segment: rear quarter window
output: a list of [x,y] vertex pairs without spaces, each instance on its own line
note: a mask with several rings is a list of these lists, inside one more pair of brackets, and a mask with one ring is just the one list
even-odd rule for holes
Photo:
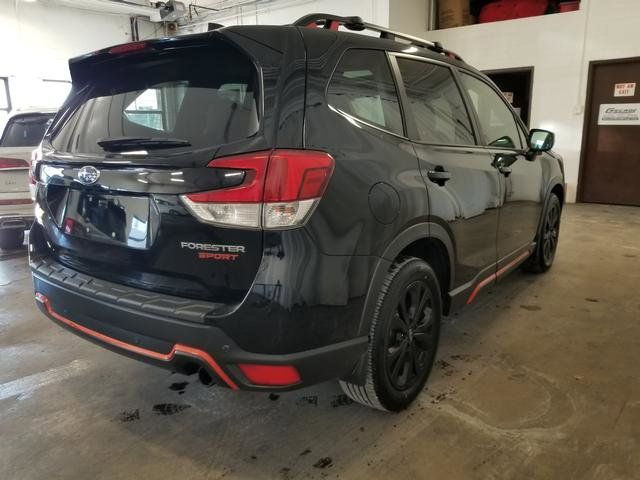
[[153,52],[147,55],[115,60],[96,69],[88,86],[84,88],[76,108],[54,135],[52,143],[56,150],[72,153],[104,154],[104,150],[97,142],[120,138],[182,139],[189,143],[191,149],[212,148],[253,136],[259,131],[259,86],[257,70],[249,58],[230,45],[220,42],[216,45],[165,52]]
[[362,120],[372,125],[399,135],[403,135],[403,126],[397,91],[385,52],[374,50],[351,49],[346,51],[335,69],[327,91],[328,102],[330,106],[341,112]]

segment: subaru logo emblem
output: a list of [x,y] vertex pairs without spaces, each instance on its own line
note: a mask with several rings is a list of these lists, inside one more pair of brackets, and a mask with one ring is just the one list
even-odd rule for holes
[[100,175],[100,171],[92,166],[83,166],[78,172],[77,177],[79,182],[85,185],[90,185],[95,183],[99,179]]

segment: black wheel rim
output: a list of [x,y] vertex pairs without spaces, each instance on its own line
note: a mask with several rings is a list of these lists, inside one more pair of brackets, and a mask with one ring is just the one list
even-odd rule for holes
[[558,242],[559,234],[560,212],[558,205],[553,204],[547,213],[543,235],[543,256],[546,264],[550,264],[554,258]]
[[390,382],[394,388],[400,391],[409,389],[422,380],[424,373],[428,370],[435,347],[437,333],[436,329],[431,292],[425,281],[416,281],[406,287],[390,322],[387,334],[386,357],[386,371]]

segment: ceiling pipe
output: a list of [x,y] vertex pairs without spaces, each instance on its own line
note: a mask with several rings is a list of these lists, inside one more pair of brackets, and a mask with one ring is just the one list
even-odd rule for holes
[[148,18],[152,22],[159,22],[163,21],[162,14],[162,7],[157,7],[147,6],[128,1],[110,0],[51,0],[48,2],[71,8],[107,13],[134,16],[140,16]]
[[218,12],[209,12],[199,16],[191,18],[191,20],[183,25],[183,27],[195,27],[212,22],[219,23],[223,23],[228,20],[237,19],[242,16],[242,12],[237,10],[243,7],[255,6],[255,12],[257,21],[259,14],[269,10],[278,10],[293,6],[299,7],[314,2],[314,0],[241,0],[234,3],[226,4],[219,3],[214,5]]

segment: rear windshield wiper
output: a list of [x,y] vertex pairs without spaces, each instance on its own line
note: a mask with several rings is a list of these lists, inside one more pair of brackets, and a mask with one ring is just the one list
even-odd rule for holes
[[119,152],[133,148],[152,149],[179,148],[192,146],[190,142],[186,140],[173,138],[156,138],[134,137],[118,137],[116,138],[111,138],[98,140],[96,143],[106,151]]

